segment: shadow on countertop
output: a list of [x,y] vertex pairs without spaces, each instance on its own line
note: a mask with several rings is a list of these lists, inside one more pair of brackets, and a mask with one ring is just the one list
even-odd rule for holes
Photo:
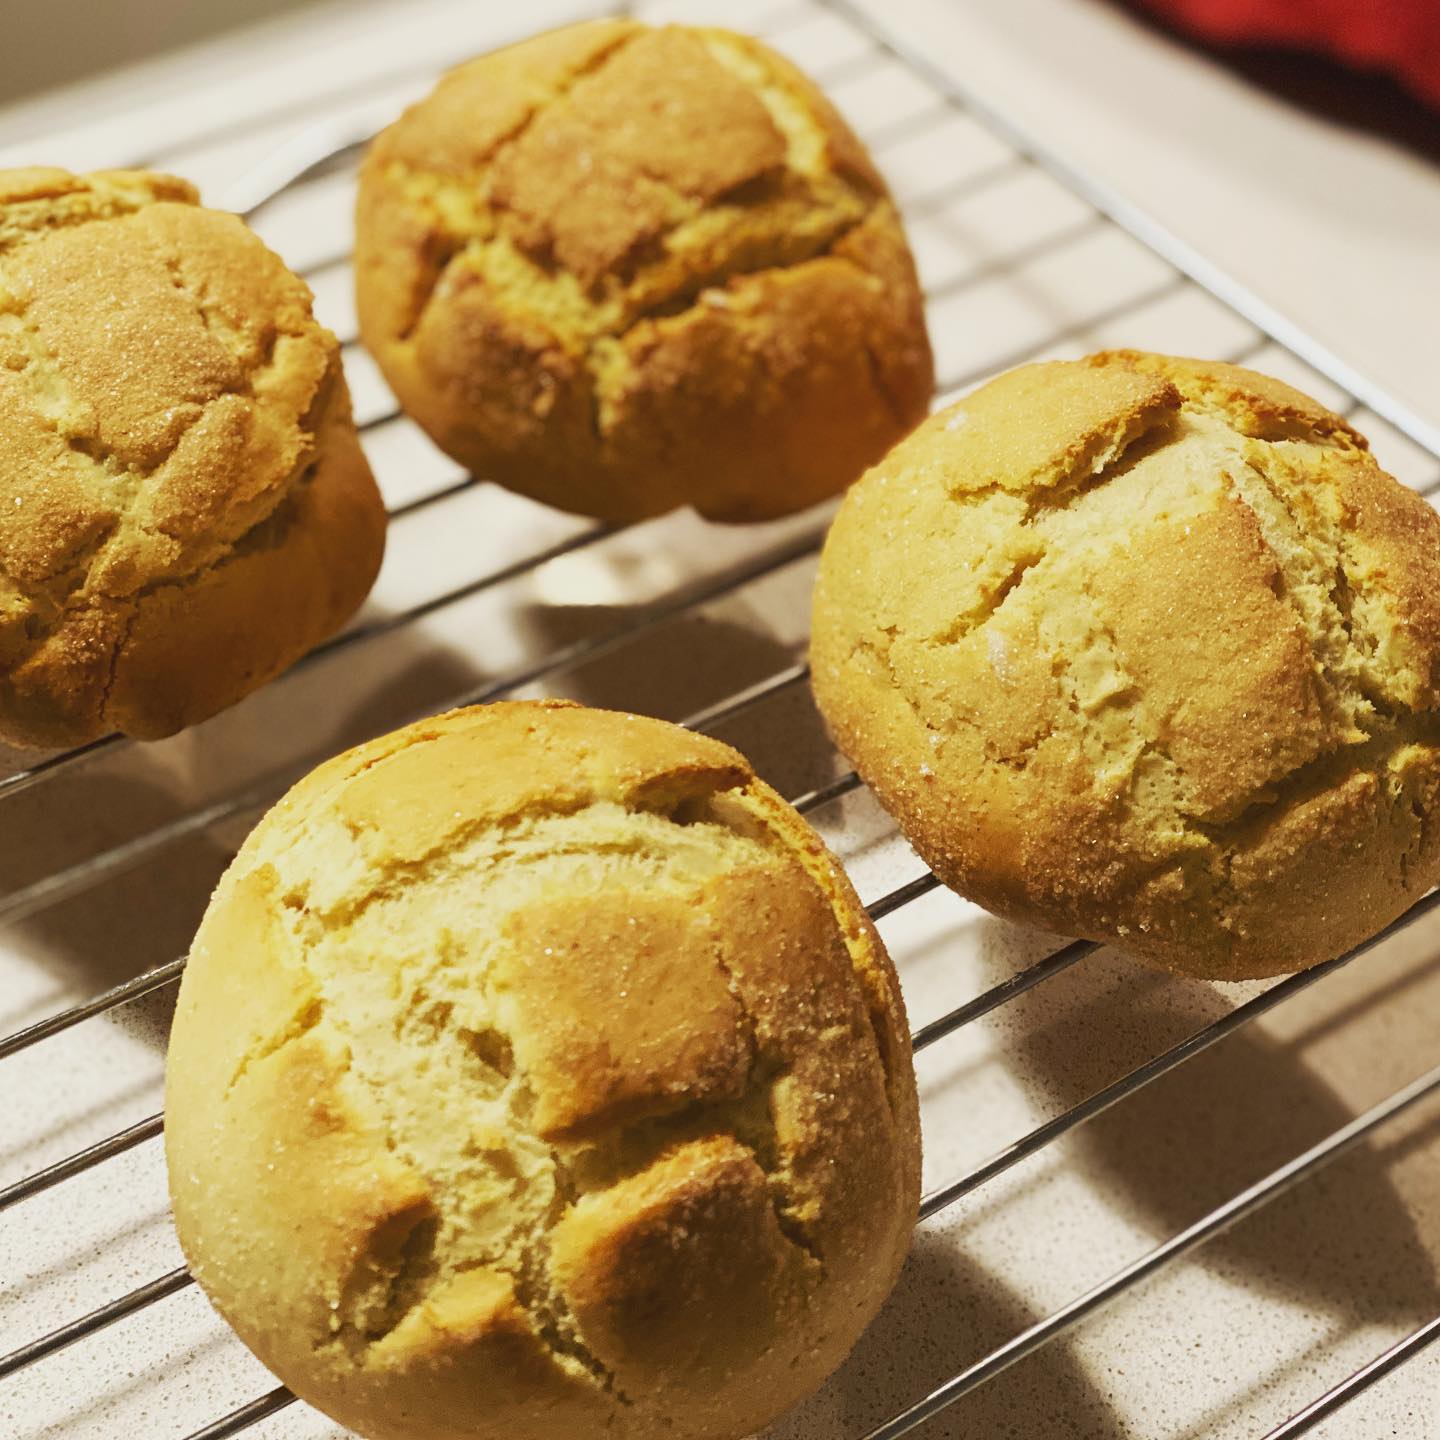
[[[953,1239],[919,1231],[893,1294],[846,1361],[821,1391],[764,1431],[761,1440],[804,1440],[817,1435],[858,1436],[909,1406],[964,1367],[1005,1343],[1038,1319],[1003,1281],[956,1248]],[[1113,1440],[1122,1432],[1108,1402],[1061,1340],[1032,1355],[1024,1364],[995,1378],[913,1432],[921,1440],[997,1440],[1007,1436],[1073,1440]]]
[[[1065,1143],[1074,1171],[1160,1242],[1347,1123],[1356,1112],[1298,1052],[1252,1025],[1201,1052],[1074,1131]],[[1311,1313],[1332,1315],[1347,1327],[1427,1320],[1440,1304],[1440,1235],[1423,1232],[1372,1147],[1362,1145],[1206,1245],[1206,1263],[1217,1272]],[[1235,1000],[1212,985],[1150,971],[1114,951],[1102,950],[1055,983],[1011,1002],[993,1029],[1003,1063],[1048,1114],[1067,1110],[1152,1056],[1158,1055],[1232,1011]]]

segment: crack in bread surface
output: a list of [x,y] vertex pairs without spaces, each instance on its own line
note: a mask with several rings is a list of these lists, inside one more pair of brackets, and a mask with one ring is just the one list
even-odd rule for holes
[[[1229,855],[1259,838],[1280,816],[1360,769],[1394,789],[1395,758],[1413,741],[1440,739],[1440,722],[1432,711],[1414,711],[1391,693],[1381,655],[1385,627],[1396,624],[1389,599],[1358,573],[1341,488],[1344,466],[1369,461],[1346,431],[1291,423],[1260,440],[1234,430],[1222,396],[1188,393],[1173,418],[1159,427],[1136,431],[1039,491],[1026,493],[985,480],[938,495],[933,471],[898,503],[916,506],[903,525],[931,525],[937,563],[948,567],[944,601],[929,605],[921,581],[888,592],[846,636],[849,668],[875,667],[883,686],[900,696],[939,752],[956,726],[979,732],[987,762],[1023,771],[1046,745],[1067,746],[1086,773],[1094,802],[1140,818],[1155,851],[1131,858],[1139,869],[1162,870],[1187,850],[1211,853],[1221,891]],[[1218,806],[1209,806],[1171,752],[1175,715],[1147,706],[1144,685],[1125,669],[1109,614],[1115,598],[1096,595],[1096,580],[1134,566],[1129,545],[1145,528],[1199,524],[1221,505],[1244,508],[1275,571],[1271,588],[1305,640],[1322,731],[1316,749]],[[948,657],[977,649],[1003,694],[1029,662],[1050,658],[1043,720],[1019,737],[967,700],[962,684],[947,678]],[[889,790],[896,778],[852,740],[846,747],[868,777]],[[903,462],[887,483],[907,486]]]
[[397,338],[407,340],[419,325],[451,263],[466,248],[497,234],[501,211],[488,200],[486,178],[500,156],[520,142],[528,130],[548,107],[564,100],[577,83],[597,71],[641,32],[619,32],[609,45],[601,46],[584,62],[567,71],[545,95],[537,95],[520,119],[493,142],[481,158],[483,166],[461,177],[395,159],[385,167],[389,180],[400,187],[402,198],[426,211],[444,238],[439,263],[433,264],[419,292],[413,297],[411,311]]
[[[426,169],[400,158],[389,159],[383,172],[402,203],[418,208],[445,238],[393,342],[411,344],[428,308],[469,277],[479,277],[494,302],[515,322],[540,322],[575,360],[588,381],[594,434],[606,436],[635,368],[623,342],[645,324],[706,308],[732,309],[729,281],[755,278],[835,256],[845,239],[890,201],[862,179],[830,164],[827,128],[804,94],[760,55],[719,31],[698,32],[709,56],[760,101],[785,144],[785,160],[778,172],[742,187],[741,192],[702,199],[651,173],[646,181],[664,191],[671,220],[635,254],[590,285],[548,257],[528,252],[506,207],[491,194],[490,176],[546,109],[574,103],[581,83],[599,74],[646,31],[625,33],[537,102],[526,118],[485,155],[483,166],[463,176]],[[877,391],[893,411],[897,404],[877,379]],[[865,277],[870,274],[857,260],[843,257]]]
[[[795,850],[737,799],[744,791],[681,782],[679,794],[661,793],[650,808],[604,799],[557,803],[498,822],[456,820],[444,840],[404,859],[378,859],[363,828],[329,822],[340,851],[316,871],[312,828],[280,834],[250,858],[275,869],[293,952],[320,997],[261,1045],[261,1055],[321,1027],[347,1049],[347,1074],[362,1088],[390,1151],[425,1182],[430,1205],[400,1218],[402,1233],[382,1227],[336,1310],[331,1344],[344,1346],[359,1363],[419,1305],[457,1275],[482,1267],[511,1276],[518,1300],[562,1368],[629,1402],[586,1343],[548,1269],[549,1234],[570,1205],[645,1172],[677,1145],[719,1134],[735,1138],[764,1172],[778,1226],[805,1267],[824,1269],[789,1181],[789,1157],[777,1134],[771,1105],[786,1068],[762,1044],[736,978],[718,961],[724,985],[735,1004],[747,1061],[738,1094],[687,1095],[639,1117],[620,1117],[593,1133],[541,1136],[534,1085],[514,1059],[516,1013],[505,976],[508,919],[555,896],[626,895],[689,904],[732,872],[796,863],[814,879],[835,915],[867,1013],[880,1003],[860,923],[840,914],[824,858]],[[405,751],[380,754],[336,780],[331,795]],[[874,1039],[887,1080],[894,1061]]]
[[[149,176],[142,182],[111,171],[102,178],[104,183],[86,188],[74,188],[74,177],[65,176],[55,185],[32,187],[24,199],[8,200],[0,194],[0,256],[58,230],[75,228],[96,222],[131,216],[159,198],[194,202],[194,191],[183,181],[152,187]],[[4,310],[4,290],[0,288],[0,311]]]

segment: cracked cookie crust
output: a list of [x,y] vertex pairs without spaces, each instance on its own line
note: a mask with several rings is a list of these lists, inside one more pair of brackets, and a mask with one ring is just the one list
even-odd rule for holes
[[550,1440],[555,1434],[699,1437],[748,1434],[818,1385],[843,1357],[889,1291],[905,1252],[918,1198],[919,1132],[908,1031],[893,968],[847,880],[811,830],[728,747],[661,722],[552,702],[506,704],[458,712],[399,731],[332,761],[295,788],[254,831],[221,884],[196,940],[179,999],[167,1071],[167,1155],[179,1237],[199,1282],[259,1357],[303,1397],[362,1433],[391,1440]]
[[814,691],[839,743],[944,881],[999,914],[1105,942],[1180,971],[1218,979],[1254,978],[1303,968],[1348,949],[1393,919],[1440,878],[1440,520],[1425,502],[1382,471],[1347,422],[1283,383],[1236,367],[1125,351],[1010,371],[926,423],[851,490],[827,542],[814,597]]
[[895,208],[863,147],[810,80],[765,46],[732,32],[611,20],[572,26],[462,65],[375,141],[362,168],[357,217],[357,293],[362,333],[404,408],[451,454],[479,474],[551,504],[614,521],[637,519],[689,503],[712,519],[747,520],[783,515],[840,491],[924,415],[934,378],[918,283]]
[[0,740],[29,745],[80,744],[112,729],[152,739],[206,718],[269,679],[343,622],[370,589],[383,547],[384,510],[355,436],[335,341],[312,317],[310,292],[237,218],[202,209],[187,182],[146,172],[107,172],[86,176],[37,169],[0,172]]

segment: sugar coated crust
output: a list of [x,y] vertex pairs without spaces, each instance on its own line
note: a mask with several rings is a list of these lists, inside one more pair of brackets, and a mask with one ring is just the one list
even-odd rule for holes
[[810,80],[765,45],[733,32],[614,19],[572,25],[464,64],[376,139],[362,168],[357,215],[357,297],[362,334],[403,406],[445,450],[480,475],[551,504],[617,522],[689,504],[711,518],[739,521],[781,516],[838,492],[924,416],[934,377],[919,285],[895,208],[865,149]]
[[842,872],[811,830],[728,746],[659,721],[534,701],[458,711],[364,745],[314,771],[259,824],[222,881],[196,938],[180,993],[166,1073],[166,1144],[177,1231],[197,1279],[256,1355],[302,1397],[372,1440],[553,1440],[557,1436],[716,1440],[748,1434],[817,1386],[844,1356],[895,1281],[915,1217],[920,1173],[917,1105],[907,1026],[893,967]]
[[203,209],[187,182],[149,172],[104,172],[81,177],[55,169],[0,170],[0,739],[25,746],[74,745],[113,730],[153,739],[204,719],[272,677],[341,623],[368,593],[383,550],[385,512],[356,437],[335,339],[312,318],[310,290],[234,216]]
[[1225,364],[1122,351],[1012,370],[932,418],[874,468],[847,496],[824,551],[814,602],[814,691],[839,743],[944,881],[997,913],[1071,934],[1112,942],[1168,968],[1222,980],[1299,970],[1352,947],[1401,913],[1440,878],[1436,793],[1440,772],[1440,520],[1426,502],[1384,472],[1348,423],[1283,382]]

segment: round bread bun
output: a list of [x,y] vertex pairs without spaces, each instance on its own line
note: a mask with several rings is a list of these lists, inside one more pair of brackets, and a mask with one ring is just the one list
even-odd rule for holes
[[1398,915],[1439,880],[1440,519],[1423,500],[1381,470],[1347,422],[1284,383],[1234,366],[1124,351],[1009,371],[926,423],[851,490],[826,543],[814,597],[814,692],[839,744],[941,880],[1000,915],[1119,946],[1169,969],[1212,979],[1256,978],[1300,969],[1348,950]]
[[355,268],[361,333],[402,405],[445,451],[482,477],[561,508],[621,523],[689,504],[709,518],[736,522],[784,515],[839,492],[925,415],[934,375],[915,270],[895,208],[865,149],[810,80],[766,46],[736,33],[616,19],[572,25],[464,64],[374,141],[360,175]]
[[196,938],[179,997],[166,1074],[166,1146],[176,1226],[196,1279],[258,1357],[302,1397],[371,1440],[648,1440],[744,1436],[814,1389],[845,1355],[894,1283],[916,1215],[919,1156],[916,1094],[903,1006],[891,963],[841,870],[806,824],[728,746],[656,720],[537,701],[461,710],[370,742],[318,768],[262,820],[221,882]]
[[370,590],[383,550],[385,514],[353,427],[335,339],[312,318],[310,291],[236,217],[202,209],[187,182],[141,171],[76,176],[56,169],[0,170],[0,740],[27,746],[75,745],[115,729],[143,739],[168,735],[230,705],[289,665],[348,616]]

